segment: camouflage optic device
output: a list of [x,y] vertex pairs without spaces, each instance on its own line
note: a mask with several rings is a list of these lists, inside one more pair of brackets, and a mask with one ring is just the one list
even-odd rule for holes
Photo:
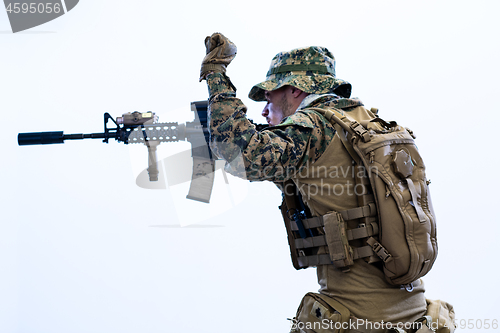
[[[23,133],[18,133],[18,142],[19,146],[54,144],[64,143],[64,140],[97,139],[102,139],[107,144],[111,138],[126,144],[141,143],[146,145],[148,149],[148,172],[150,181],[158,181],[158,172],[156,150],[158,145],[163,142],[189,141],[192,147],[193,167],[192,180],[187,198],[203,202],[209,202],[213,185],[215,166],[215,161],[208,145],[209,135],[207,122],[208,114],[208,101],[191,102],[191,108],[195,113],[195,121],[182,124],[175,122],[159,123],[156,115],[152,111],[127,113],[114,119],[108,113],[104,113],[104,133],[80,134],[64,134],[63,131]],[[257,130],[261,130],[268,126],[257,124]],[[113,122],[116,127],[108,127],[109,119]]]

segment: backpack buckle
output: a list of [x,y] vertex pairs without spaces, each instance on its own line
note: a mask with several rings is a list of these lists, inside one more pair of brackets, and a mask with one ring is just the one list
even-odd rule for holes
[[368,131],[359,123],[355,121],[351,123],[350,128],[361,138],[363,142],[368,142],[372,139],[371,138]]
[[367,242],[372,248],[376,255],[385,263],[389,262],[393,258],[391,254],[378,242],[372,237],[370,237],[367,241]]

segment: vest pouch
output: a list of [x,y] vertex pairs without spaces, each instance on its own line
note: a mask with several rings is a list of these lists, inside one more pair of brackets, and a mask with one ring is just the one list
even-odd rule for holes
[[456,330],[455,321],[455,313],[454,309],[452,305],[444,301],[438,300],[434,300],[426,299],[427,305],[427,310],[426,315],[432,317],[432,328],[438,333],[452,333]]
[[290,333],[339,333],[348,332],[349,325],[350,311],[344,306],[335,300],[327,296],[310,292],[304,296],[297,311],[296,317],[292,320],[292,324]]
[[347,237],[347,227],[342,215],[337,212],[330,212],[323,216],[323,218],[325,233],[328,249],[333,265],[340,268],[353,265],[353,248],[349,245]]

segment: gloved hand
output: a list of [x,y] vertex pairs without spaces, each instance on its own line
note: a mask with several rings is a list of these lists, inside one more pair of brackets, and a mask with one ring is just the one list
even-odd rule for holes
[[227,65],[233,60],[237,52],[237,47],[230,40],[220,33],[215,33],[210,36],[207,36],[205,40],[206,54],[202,62],[200,73],[200,81],[206,79],[206,75],[211,72],[225,73]]

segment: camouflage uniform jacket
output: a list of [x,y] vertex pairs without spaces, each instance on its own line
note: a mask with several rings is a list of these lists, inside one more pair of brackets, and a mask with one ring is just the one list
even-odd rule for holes
[[[359,100],[339,98],[335,95],[310,95],[305,98],[297,111],[277,125],[258,132],[255,127],[245,116],[247,110],[223,75],[216,73],[208,76],[207,80],[210,95],[209,110],[209,119],[212,149],[217,156],[227,161],[226,170],[236,176],[256,181],[268,180],[277,183],[292,178],[301,192],[303,198],[314,216],[323,215],[332,210],[339,211],[357,206],[356,195],[346,195],[354,186],[353,175],[347,172],[352,165],[352,160],[343,147],[339,139],[334,137],[336,129],[319,113],[306,108],[312,106],[325,108],[332,107],[351,113],[367,111]],[[357,260],[349,273],[343,273],[332,265],[320,265],[317,269],[320,292],[335,298],[349,309],[354,316],[370,320],[398,322],[403,321],[413,321],[425,313],[426,306],[423,283],[417,283],[412,294],[387,283],[381,270],[377,267],[362,260]],[[322,188],[333,188],[333,194],[315,193],[311,190],[313,184],[321,184]],[[342,190],[342,194],[334,191],[338,185]],[[314,169],[318,165],[332,167]]]
[[[267,181],[281,182],[288,179],[301,170],[307,165],[316,161],[324,152],[335,134],[335,130],[326,119],[315,112],[300,110],[277,125],[261,132],[257,131],[255,127],[246,117],[247,108],[237,96],[222,74],[215,73],[208,76],[207,82],[209,87],[210,98],[209,105],[209,119],[211,139],[210,145],[214,154],[228,162],[227,171],[234,175],[253,181]],[[358,99],[340,99],[335,95],[328,94],[313,103],[322,107],[348,108],[363,105]]]

